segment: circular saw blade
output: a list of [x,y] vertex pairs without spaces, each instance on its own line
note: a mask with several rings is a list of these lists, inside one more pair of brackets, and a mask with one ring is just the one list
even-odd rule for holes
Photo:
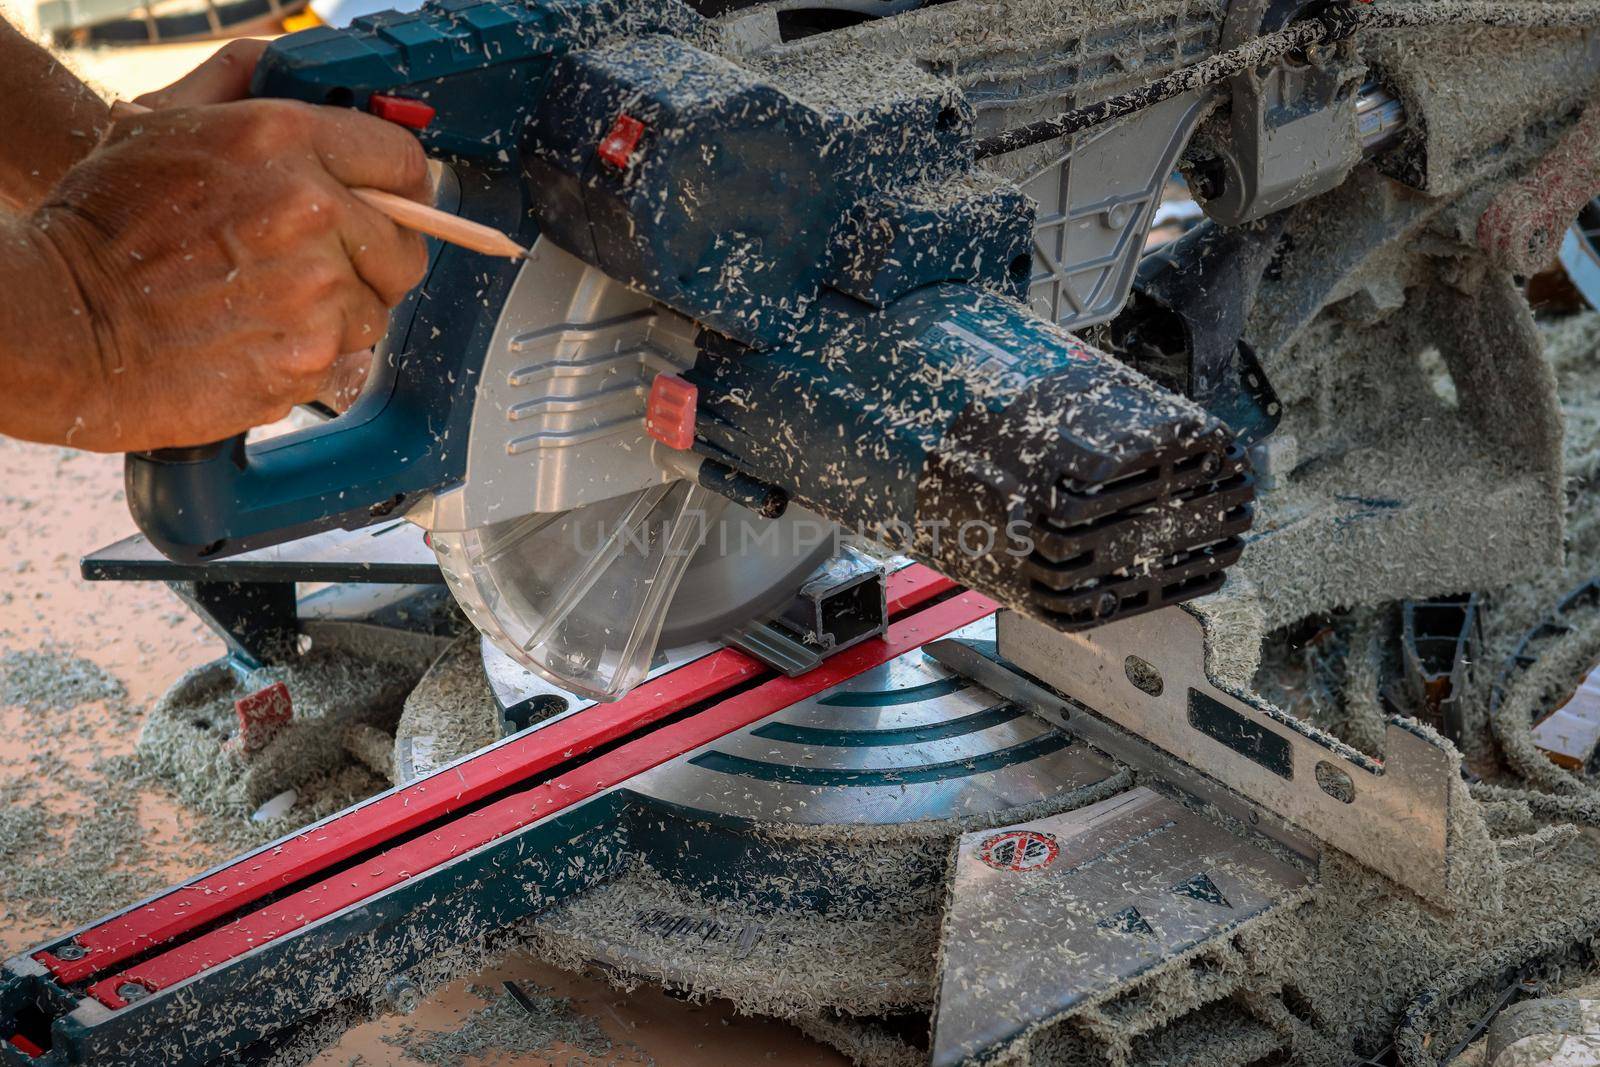
[[449,587],[473,624],[513,659],[565,689],[601,700],[618,699],[647,675],[657,647],[713,639],[782,605],[833,551],[835,527],[797,507],[778,520],[768,520],[686,481],[678,481],[560,513],[525,515],[463,532],[434,532],[432,544]]
[[565,689],[601,700],[615,700],[645,677],[659,643],[675,645],[716,637],[781,605],[831,552],[837,528],[796,507],[779,520],[766,520],[687,479],[664,462],[644,428],[645,400],[657,375],[689,368],[696,358],[696,325],[541,238],[508,293],[486,351],[468,440],[465,478],[413,516],[431,530],[431,543],[452,592],[476,627],[518,662]]
[[689,564],[664,621],[660,644],[673,646],[720,638],[744,623],[767,616],[787,603],[811,574],[836,552],[839,529],[808,510],[792,505],[779,519],[767,519],[730,502]]

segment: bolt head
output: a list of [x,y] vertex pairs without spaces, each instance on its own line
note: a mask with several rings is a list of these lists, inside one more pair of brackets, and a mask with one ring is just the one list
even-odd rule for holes
[[86,957],[88,951],[82,946],[75,942],[70,942],[55,949],[53,954],[59,959],[65,961],[77,961]]
[[133,982],[127,982],[118,986],[115,993],[125,1001],[130,1003],[145,997],[149,992],[143,985]]
[[1105,618],[1115,612],[1120,605],[1120,599],[1115,592],[1108,591],[1101,593],[1096,603],[1096,615],[1100,618]]

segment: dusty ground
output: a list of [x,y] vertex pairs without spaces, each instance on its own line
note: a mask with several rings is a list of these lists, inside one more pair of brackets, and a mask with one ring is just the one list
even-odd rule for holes
[[[162,586],[84,583],[76,563],[82,554],[133,531],[121,492],[121,459],[0,441],[0,534],[8,548],[0,563],[0,769],[0,952],[8,955],[227,857],[252,830],[236,822],[197,819],[159,786],[136,778],[131,756],[143,711],[182,670],[219,655],[221,644]],[[515,958],[445,989],[407,1018],[361,1026],[317,1061],[324,1064],[445,1063],[545,1064],[640,1063],[716,1065],[844,1063],[787,1026],[736,1016],[727,1004],[690,1005],[651,990],[623,996],[597,980],[567,975],[526,959]],[[210,44],[70,55],[67,62],[108,92],[128,97],[164,83],[204,57]],[[533,994],[540,1015],[530,1018],[499,992],[506,978]],[[29,15],[0,2],[0,12],[26,25]],[[481,1016],[485,998],[500,1002]]]

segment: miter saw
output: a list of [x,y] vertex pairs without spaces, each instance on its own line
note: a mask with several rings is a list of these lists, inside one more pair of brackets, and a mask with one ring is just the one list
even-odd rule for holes
[[[231,642],[228,659],[190,673],[151,714],[182,722],[196,695],[232,693],[266,663],[293,673],[303,641],[418,672],[451,634],[409,598],[449,591],[485,641],[469,713],[498,716],[509,736],[482,751],[397,762],[396,789],[11,960],[0,985],[0,1062],[183,1062],[292,1058],[360,1015],[412,1002],[441,951],[497,933],[551,961],[714,996],[790,1019],[868,1062],[1073,1064],[1440,1062],[1482,1012],[1538,969],[1590,964],[1600,899],[1581,835],[1532,828],[1536,804],[1479,804],[1462,777],[1465,714],[1379,718],[1367,737],[1332,733],[1260,695],[1254,672],[1274,636],[1356,606],[1412,604],[1535,578],[1560,558],[1564,502],[1560,408],[1525,300],[1514,285],[1597,186],[1600,8],[1586,3],[1319,5],[1257,2],[761,5],[433,0],[424,9],[286,37],[262,61],[256,92],[363,109],[409,126],[443,165],[439,205],[514,233],[533,253],[519,264],[436,247],[425,283],[395,315],[369,391],[349,413],[286,438],[129,458],[129,502],[146,534],[86,559],[90,577],[166,578]],[[1176,166],[1210,218],[1157,254],[1143,255],[1152,217]],[[836,554],[835,525],[890,552]],[[357,583],[388,583],[395,596],[339,598]],[[417,688],[443,684],[448,653]],[[341,583],[296,599],[295,583]]]
[[694,13],[673,4],[459,4],[291,38],[274,48],[255,76],[257,93],[355,106],[411,124],[428,149],[451,160],[444,202],[533,246],[526,264],[440,247],[417,295],[397,313],[378,357],[379,378],[348,414],[287,439],[129,458],[128,498],[143,531],[171,559],[213,559],[402,513],[427,529],[445,575],[468,617],[510,654],[567,688],[614,700],[642,679],[660,637],[716,637],[776,606],[828,555],[827,517],[1067,630],[1092,625],[1214,591],[1249,525],[1251,490],[1243,452],[1221,420],[1026,311],[1035,210],[1015,188],[974,169],[971,107],[950,84],[902,63],[854,83],[824,68],[762,69],[719,55]]

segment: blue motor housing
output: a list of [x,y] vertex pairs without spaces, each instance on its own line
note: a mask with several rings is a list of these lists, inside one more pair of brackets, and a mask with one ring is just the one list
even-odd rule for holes
[[1219,420],[1001,296],[968,285],[941,284],[909,293],[880,310],[841,295],[829,297],[807,342],[756,352],[710,338],[688,378],[698,389],[697,449],[756,478],[783,486],[806,507],[879,539],[1012,607],[1065,629],[1077,629],[1214,592],[1239,554],[1252,517],[1253,482],[1242,451]]
[[[429,153],[450,162],[457,179],[453,208],[531,244],[540,234],[732,339],[766,348],[806,328],[818,295],[833,285],[883,298],[930,281],[961,277],[1015,285],[1005,266],[1024,250],[1032,213],[1017,194],[1006,203],[1008,225],[994,226],[992,212],[956,233],[887,262],[855,253],[860,226],[891,212],[898,192],[970,168],[970,116],[951,87],[936,82],[887,102],[843,110],[801,102],[779,83],[698,48],[710,39],[702,19],[675,0],[431,0],[419,12],[374,14],[346,30],[318,28],[274,41],[255,72],[256,94],[368,109],[377,97],[402,97],[434,107],[436,117],[416,132]],[[478,369],[518,265],[436,246],[427,280],[391,320],[371,387],[353,410],[316,428],[249,447],[240,440],[128,458],[127,483],[131,511],[154,545],[170,557],[189,561],[226,556],[332,528],[373,522],[461,479]],[[598,155],[609,128],[623,114],[643,124],[644,134],[624,167],[608,166]]]

